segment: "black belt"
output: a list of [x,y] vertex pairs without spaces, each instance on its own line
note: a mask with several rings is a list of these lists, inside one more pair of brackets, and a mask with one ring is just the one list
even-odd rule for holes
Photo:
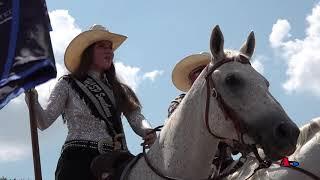
[[113,145],[109,144],[102,140],[98,142],[94,141],[80,140],[73,140],[65,142],[65,143],[62,148],[62,152],[66,150],[66,149],[73,148],[87,148],[96,150],[101,154],[103,154],[107,152],[113,151],[114,149]]

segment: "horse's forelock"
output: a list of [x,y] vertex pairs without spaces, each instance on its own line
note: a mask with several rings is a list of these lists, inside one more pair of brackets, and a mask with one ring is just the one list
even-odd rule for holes
[[[224,58],[231,58],[239,55],[241,53],[239,51],[230,49],[224,49]],[[215,63],[218,61],[214,59],[214,57],[212,57],[212,61]],[[218,62],[219,61],[223,59],[219,59]]]
[[225,49],[224,53],[225,51],[225,57],[227,58],[231,58],[235,56],[237,56],[241,53],[240,52],[235,50],[229,49]]

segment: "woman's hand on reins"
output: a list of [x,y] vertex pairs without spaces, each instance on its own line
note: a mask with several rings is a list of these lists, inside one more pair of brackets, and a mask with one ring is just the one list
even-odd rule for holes
[[151,146],[155,141],[157,137],[157,135],[155,131],[151,130],[143,137],[144,142],[140,145],[145,145],[146,150],[147,149],[151,147]]

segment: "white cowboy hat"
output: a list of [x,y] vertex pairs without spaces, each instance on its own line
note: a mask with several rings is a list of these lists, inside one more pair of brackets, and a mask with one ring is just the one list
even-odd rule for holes
[[172,81],[175,87],[180,90],[184,92],[186,92],[191,88],[192,84],[192,83],[189,78],[189,74],[195,69],[202,66],[205,66],[210,63],[211,58],[211,54],[204,52],[199,54],[194,54],[186,57],[176,64],[172,72]]
[[81,59],[81,56],[83,52],[87,47],[96,42],[104,40],[107,40],[112,42],[112,50],[114,51],[125,41],[127,37],[123,35],[112,33],[107,30],[104,26],[93,24],[95,25],[91,26],[89,30],[81,33],[72,40],[68,46],[65,52],[64,58],[64,62],[66,67],[70,72],[74,72],[78,67],[80,63]]

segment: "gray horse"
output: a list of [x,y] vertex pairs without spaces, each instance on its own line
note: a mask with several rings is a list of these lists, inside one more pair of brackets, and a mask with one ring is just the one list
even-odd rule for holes
[[242,144],[255,144],[263,148],[269,158],[274,160],[289,155],[294,152],[299,134],[299,129],[291,120],[277,101],[270,93],[268,89],[268,81],[251,66],[249,61],[253,53],[255,45],[255,40],[253,32],[249,35],[247,40],[241,48],[239,52],[233,51],[224,51],[224,37],[218,25],[213,30],[210,42],[212,57],[211,63],[204,69],[183,100],[180,105],[170,117],[166,124],[160,133],[158,138],[146,155],[149,165],[144,158],[139,159],[124,179],[137,180],[146,179],[150,180],[165,179],[158,174],[172,178],[185,180],[192,179],[206,179],[212,171],[211,163],[216,153],[218,143],[222,141],[232,144],[236,141]]

